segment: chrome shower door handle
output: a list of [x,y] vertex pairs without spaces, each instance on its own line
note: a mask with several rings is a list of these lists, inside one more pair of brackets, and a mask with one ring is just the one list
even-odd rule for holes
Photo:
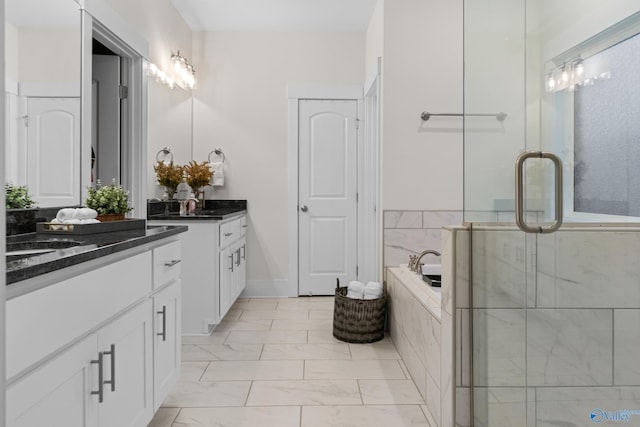
[[307,212],[308,210],[308,206],[304,205],[303,204],[300,208],[301,211],[303,212]]
[[[517,157],[515,167],[515,196],[516,202],[515,211],[516,223],[520,230],[529,233],[551,233],[556,231],[562,226],[563,210],[563,198],[562,187],[563,189],[562,164],[561,159],[556,155],[550,152],[534,151],[529,151],[521,154]],[[555,215],[554,222],[548,226],[542,226],[538,225],[534,226],[527,224],[524,218],[524,163],[530,158],[550,159],[554,164],[555,174]]]

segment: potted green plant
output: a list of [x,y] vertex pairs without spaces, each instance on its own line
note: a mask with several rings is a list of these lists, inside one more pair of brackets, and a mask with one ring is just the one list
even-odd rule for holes
[[132,209],[128,203],[128,191],[124,190],[121,186],[116,184],[114,179],[109,186],[102,186],[98,179],[96,188],[89,188],[87,198],[85,203],[86,207],[96,210],[98,214],[98,220],[103,221],[109,221],[124,220],[125,214]]
[[28,190],[26,186],[19,186],[8,183],[5,185],[6,199],[6,209],[26,209],[34,207],[36,203],[30,196],[28,193]]

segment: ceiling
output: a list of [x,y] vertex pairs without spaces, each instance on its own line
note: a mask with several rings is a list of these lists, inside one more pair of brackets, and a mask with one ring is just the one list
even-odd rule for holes
[[366,31],[377,0],[170,0],[174,6],[194,31]]

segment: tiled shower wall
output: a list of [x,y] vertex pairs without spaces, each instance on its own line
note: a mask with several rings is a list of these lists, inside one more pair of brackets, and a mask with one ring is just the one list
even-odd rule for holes
[[[411,254],[418,254],[426,249],[434,249],[441,252],[441,230],[442,226],[458,225],[462,223],[463,217],[463,211],[390,211],[384,211],[384,231],[383,235],[384,255],[384,267],[391,267],[402,264],[407,264]],[[428,263],[440,263],[440,260],[432,255],[426,255],[421,262]]]
[[[584,426],[592,424],[591,416],[594,410],[617,411],[635,411],[627,425],[640,425],[640,332],[640,265],[637,261],[640,250],[640,231],[628,229],[565,229],[549,235],[526,235],[515,229],[498,228],[473,231],[474,366],[476,426]],[[467,291],[456,286],[457,354],[469,354],[468,303],[462,298]],[[459,410],[468,405],[470,377],[464,358],[458,361],[456,371],[458,426],[467,426],[470,420]]]

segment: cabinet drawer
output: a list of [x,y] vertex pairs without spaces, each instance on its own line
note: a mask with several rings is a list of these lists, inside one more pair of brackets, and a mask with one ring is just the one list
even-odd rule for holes
[[8,379],[67,344],[147,295],[151,289],[151,252],[145,252],[55,284],[7,301],[6,306],[6,370]]
[[233,220],[220,225],[220,247],[223,248],[227,246],[230,243],[240,238],[241,236],[241,218]]
[[180,277],[182,256],[182,249],[180,240],[153,249],[153,288],[156,289]]

